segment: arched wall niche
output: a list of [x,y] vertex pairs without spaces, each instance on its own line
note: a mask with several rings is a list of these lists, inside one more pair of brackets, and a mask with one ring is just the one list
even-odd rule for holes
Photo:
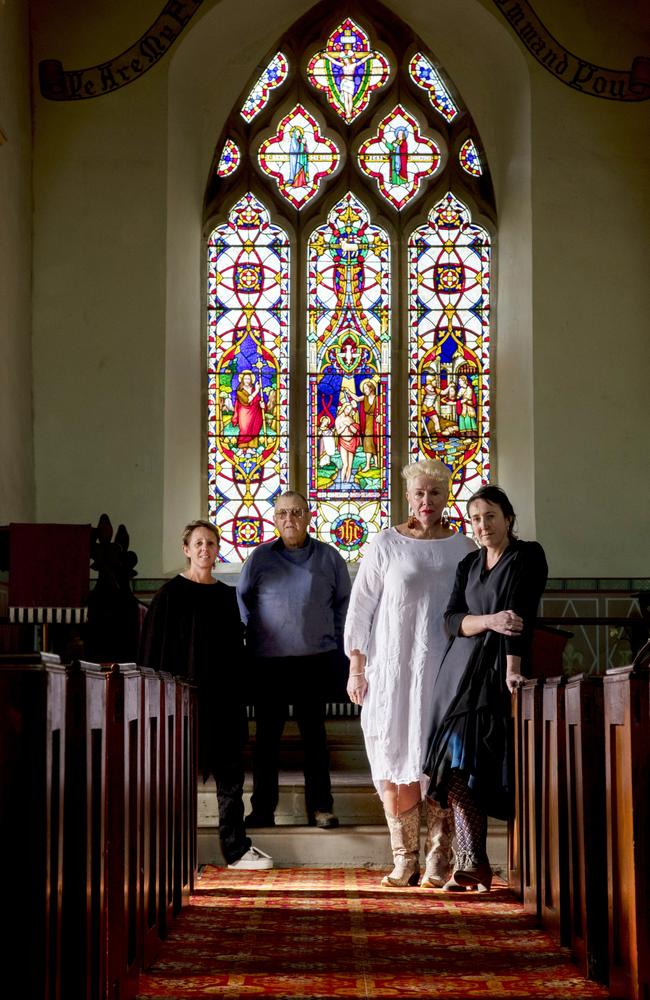
[[[204,453],[204,254],[203,197],[215,146],[226,119],[278,40],[312,5],[289,0],[264,9],[264,17],[251,17],[251,7],[225,0],[201,17],[182,39],[169,65],[167,192],[167,281],[166,285],[163,567],[166,573],[177,565],[178,527],[200,514],[205,507],[206,477]],[[492,14],[474,0],[404,0],[388,5],[435,53],[475,119],[489,162],[496,195],[499,223],[494,245],[493,294],[498,303],[494,331],[492,428],[497,445],[492,454],[493,477],[511,490],[520,511],[520,527],[525,536],[534,535],[534,480],[532,334],[530,91],[527,68],[514,40]],[[479,210],[474,221],[484,224]]]

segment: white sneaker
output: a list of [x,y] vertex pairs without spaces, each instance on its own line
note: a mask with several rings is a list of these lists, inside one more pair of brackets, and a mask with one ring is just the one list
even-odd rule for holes
[[251,870],[268,870],[273,868],[273,860],[271,856],[252,845],[247,852],[237,861],[228,865],[228,869]]

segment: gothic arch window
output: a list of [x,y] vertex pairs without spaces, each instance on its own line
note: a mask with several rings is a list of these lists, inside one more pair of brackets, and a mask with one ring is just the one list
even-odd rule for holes
[[208,392],[207,422],[208,514],[222,530],[221,560],[242,562],[254,546],[273,537],[272,499],[289,485],[306,493],[312,512],[312,530],[352,562],[360,557],[369,538],[398,515],[403,489],[396,471],[407,461],[429,456],[443,460],[454,473],[448,513],[458,529],[463,530],[463,500],[489,476],[490,432],[490,256],[496,215],[489,170],[476,125],[435,57],[397,17],[377,2],[370,13],[352,3],[338,10],[324,2],[299,21],[268,54],[234,108],[218,140],[206,192]]

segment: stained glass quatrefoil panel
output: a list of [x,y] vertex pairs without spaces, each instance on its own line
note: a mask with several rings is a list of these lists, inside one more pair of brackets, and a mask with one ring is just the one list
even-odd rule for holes
[[436,142],[422,134],[417,121],[402,105],[398,105],[380,121],[376,135],[364,142],[359,149],[359,164],[364,173],[375,179],[382,195],[397,209],[403,208],[418,192],[423,180],[435,174],[441,164],[441,149]]
[[325,93],[329,105],[349,124],[367,107],[373,93],[385,85],[390,71],[388,60],[381,52],[372,49],[369,37],[353,20],[346,18],[329,36],[325,47],[313,56],[307,68],[307,76],[312,86]]
[[302,208],[318,191],[322,180],[334,172],[340,160],[339,150],[334,142],[321,133],[318,122],[301,104],[297,104],[279,123],[276,133],[264,141],[260,147],[258,160],[262,170],[276,181],[281,194],[297,209]]

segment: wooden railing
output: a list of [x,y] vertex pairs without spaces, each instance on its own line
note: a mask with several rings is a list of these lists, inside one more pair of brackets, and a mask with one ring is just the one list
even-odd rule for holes
[[196,868],[195,810],[196,783],[194,690],[181,680],[130,665],[62,664],[32,656],[0,659],[0,801],[5,871],[5,953],[19,979],[21,995],[39,1000],[121,1000],[135,995],[140,970],[152,963],[173,919],[189,896]]
[[633,665],[607,671],[604,677],[535,678],[513,694],[516,816],[510,828],[509,869],[512,887],[521,895],[525,909],[535,916],[559,944],[569,946],[584,976],[608,984],[611,997],[649,1000],[650,990],[650,649],[639,652]]

